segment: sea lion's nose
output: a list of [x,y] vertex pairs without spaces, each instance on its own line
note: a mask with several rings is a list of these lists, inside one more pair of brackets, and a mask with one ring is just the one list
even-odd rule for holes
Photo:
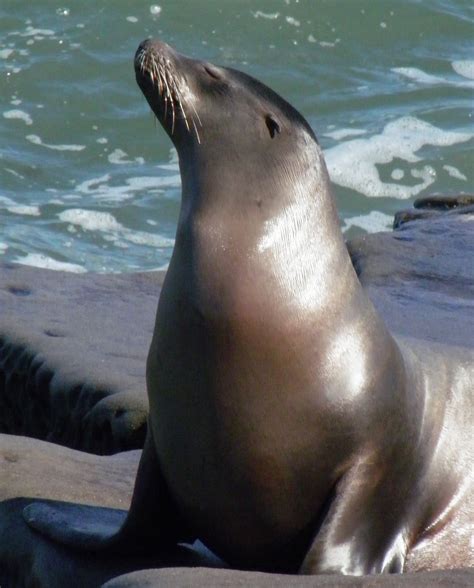
[[138,59],[138,58],[143,55],[148,53],[152,53],[156,55],[163,55],[165,56],[174,53],[174,50],[166,43],[158,39],[154,39],[148,38],[141,42],[136,51],[134,60],[136,64]]

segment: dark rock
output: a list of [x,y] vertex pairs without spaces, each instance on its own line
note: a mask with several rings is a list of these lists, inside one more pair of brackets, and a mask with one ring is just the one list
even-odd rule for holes
[[409,222],[393,232],[365,235],[349,242],[348,247],[354,266],[364,287],[389,328],[393,333],[443,344],[474,348],[474,207],[457,208],[453,212],[433,214],[427,222]]
[[[433,199],[421,199],[414,203],[420,202],[418,208],[409,209],[400,211],[395,214],[393,225],[393,229],[397,229],[408,222],[419,220],[424,220],[432,218],[437,218],[442,215],[449,214],[465,214],[469,215],[474,213],[474,202],[471,205],[467,200],[466,196],[466,200],[468,204],[464,205],[457,199],[455,205],[450,206],[446,204],[446,207],[441,201],[439,206],[433,202]],[[469,197],[470,199],[474,201],[474,197]]]
[[397,212],[394,217],[393,226],[392,224],[393,229],[398,229],[404,224],[416,220],[423,220],[431,218],[438,215],[438,211],[430,210],[425,210],[410,209]]
[[141,447],[144,440],[148,407],[145,385],[145,361],[153,330],[156,308],[164,272],[114,275],[76,274],[11,265],[0,265],[0,432],[32,436],[96,453],[108,453]]
[[429,209],[448,210],[454,208],[474,205],[474,195],[470,194],[462,194],[457,196],[441,195],[432,195],[414,200],[414,207],[417,209]]

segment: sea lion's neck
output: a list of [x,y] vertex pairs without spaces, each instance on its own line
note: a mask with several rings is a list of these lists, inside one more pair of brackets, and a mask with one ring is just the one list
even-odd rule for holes
[[226,286],[233,288],[249,281],[254,283],[253,294],[265,297],[276,287],[287,290],[286,301],[291,305],[317,310],[349,301],[353,292],[362,292],[344,242],[326,168],[318,147],[315,152],[302,154],[308,161],[286,159],[275,173],[265,173],[257,180],[254,172],[250,182],[245,171],[238,177],[226,174],[225,166],[219,164],[219,177],[206,168],[205,173],[199,168],[181,166],[183,194],[176,246],[192,248],[187,257],[196,262],[195,272],[203,272],[210,284],[219,279],[222,269],[226,268]]

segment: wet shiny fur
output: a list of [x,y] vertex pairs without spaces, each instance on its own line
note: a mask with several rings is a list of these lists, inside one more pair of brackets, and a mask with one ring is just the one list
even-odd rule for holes
[[[168,543],[199,538],[233,566],[286,572],[364,574],[474,564],[471,540],[473,526],[473,448],[472,444],[474,367],[473,353],[465,349],[455,353],[412,341],[396,341],[384,325],[357,279],[342,237],[325,163],[314,133],[302,116],[272,90],[241,72],[187,58],[160,41],[149,40],[138,48],[135,64],[137,80],[149,104],[178,150],[182,183],[182,202],[173,255],[161,294],[146,372],[150,405],[149,430],[130,512],[121,530],[87,527],[88,539],[60,530],[42,504],[30,505],[24,515],[32,526],[62,542],[90,549],[157,549]],[[61,527],[68,528],[67,513]]]

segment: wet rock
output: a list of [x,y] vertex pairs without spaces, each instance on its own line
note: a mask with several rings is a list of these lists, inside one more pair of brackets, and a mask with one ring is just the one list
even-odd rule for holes
[[474,195],[470,194],[462,194],[454,196],[446,195],[432,195],[420,198],[415,200],[414,205],[416,209],[427,209],[447,210],[460,207],[470,206],[474,205]]
[[393,333],[443,344],[474,348],[474,207],[467,206],[444,213],[431,213],[428,219],[422,222],[411,219],[392,232],[370,234],[351,240],[347,246],[360,280],[380,314]]
[[201,568],[188,569],[176,568],[157,570],[147,570],[136,572],[119,577],[106,583],[103,588],[229,588],[234,588],[248,586],[255,588],[300,588],[415,588],[437,588],[471,587],[474,582],[474,570],[458,570],[435,572],[428,572],[398,575],[370,576],[361,577],[329,575],[311,576],[291,576],[280,574],[273,574],[227,570],[217,570]]
[[441,195],[433,195],[415,200],[414,204],[414,208],[400,211],[395,214],[393,226],[394,229],[400,228],[404,224],[410,221],[428,219],[439,216],[441,214],[450,211],[454,214],[474,214],[474,195],[445,196]]
[[145,368],[147,351],[151,340],[158,297],[164,276],[163,272],[115,275],[76,274],[5,264],[0,269],[0,432],[32,436],[95,453],[108,453],[141,447],[145,437],[148,406],[145,383]]

